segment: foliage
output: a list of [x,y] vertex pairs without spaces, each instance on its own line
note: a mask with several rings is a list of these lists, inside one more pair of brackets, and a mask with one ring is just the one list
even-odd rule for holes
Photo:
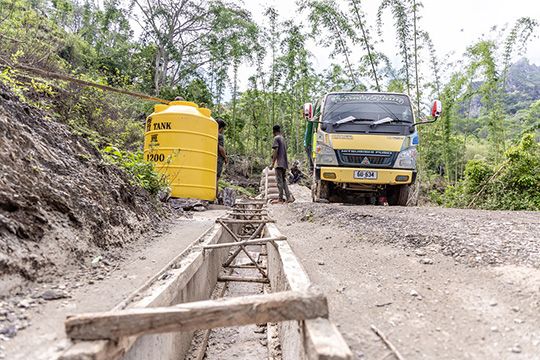
[[[440,186],[432,193],[434,202],[467,206],[484,177],[494,173],[509,153],[508,146],[521,146],[523,135],[532,132],[540,141],[540,71],[524,60],[512,65],[515,55],[523,54],[538,25],[535,19],[521,18],[510,26],[496,27],[470,46],[459,61],[451,63],[437,53],[428,33],[422,30],[421,2],[414,0],[378,0],[378,10],[372,20],[363,10],[361,0],[296,0],[297,7],[306,22],[282,19],[277,8],[265,8],[263,22],[256,23],[240,1],[214,0],[100,1],[80,0],[0,0],[0,80],[9,84],[22,99],[47,111],[100,148],[115,147],[119,152],[136,153],[142,148],[144,118],[153,112],[154,102],[106,92],[65,82],[40,79],[16,70],[16,64],[22,64],[140,93],[157,94],[167,101],[179,96],[212,109],[213,118],[222,117],[229,124],[224,132],[227,152],[249,163],[251,169],[266,165],[271,153],[272,125],[280,124],[288,143],[289,158],[305,160],[302,138],[306,125],[301,113],[303,103],[313,102],[325,92],[354,88],[364,90],[383,90],[410,94],[416,113],[420,113],[427,96],[443,100],[443,117],[435,124],[417,127],[421,139],[419,147],[421,178],[429,184],[443,182],[456,185],[446,196],[437,196]],[[331,49],[330,64],[319,72],[313,68],[314,56],[322,47]],[[386,54],[377,50],[382,40],[395,42],[395,52]],[[487,197],[495,194],[490,186],[475,204],[489,209]],[[243,84],[243,69],[250,65],[256,73]],[[382,29],[386,32],[389,24],[395,28],[395,39],[383,38]],[[492,182],[497,185],[510,168],[505,168]],[[140,31],[135,39],[132,19],[139,23]],[[400,60],[396,67],[392,59]]]
[[156,196],[159,191],[169,186],[170,181],[163,172],[156,172],[154,165],[154,163],[144,160],[144,155],[142,150],[132,152],[120,150],[116,147],[112,146],[108,146],[101,151],[105,160],[121,168],[131,175],[132,181],[134,183],[141,186],[154,196]]
[[448,188],[444,197],[444,206],[457,207],[468,207],[474,199],[474,205],[483,209],[498,210],[540,210],[540,145],[534,141],[534,136],[526,133],[518,146],[512,147],[504,153],[505,162],[501,165],[492,165],[480,160],[471,160],[467,164],[463,180]]

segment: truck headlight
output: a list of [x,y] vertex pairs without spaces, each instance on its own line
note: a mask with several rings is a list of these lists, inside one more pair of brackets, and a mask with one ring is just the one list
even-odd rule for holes
[[417,151],[416,146],[411,146],[405,150],[401,151],[398,156],[395,163],[394,168],[413,169],[417,168],[416,167],[416,163]]
[[315,160],[317,165],[338,165],[337,157],[333,148],[329,146],[319,143],[316,147],[316,155]]

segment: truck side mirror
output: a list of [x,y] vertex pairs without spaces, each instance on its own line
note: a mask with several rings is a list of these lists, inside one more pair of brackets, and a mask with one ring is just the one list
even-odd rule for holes
[[435,100],[432,102],[431,109],[431,116],[435,118],[436,119],[441,116],[442,110],[442,102],[439,100]]
[[313,114],[313,108],[312,103],[305,103],[303,107],[303,116],[305,120],[308,120],[312,118]]
[[[430,113],[433,118],[433,120],[427,121],[423,121],[412,124],[409,128],[409,129],[412,134],[415,130],[414,128],[419,125],[431,123],[435,122],[441,115],[442,113],[442,102],[439,100],[434,100],[431,105]],[[425,120],[425,115],[422,114],[420,117],[423,120]]]

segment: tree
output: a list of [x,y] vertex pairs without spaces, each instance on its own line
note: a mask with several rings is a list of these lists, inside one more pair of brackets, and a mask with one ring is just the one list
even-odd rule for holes
[[[357,40],[356,33],[350,24],[346,15],[339,9],[339,5],[333,0],[324,0],[320,1],[310,0],[299,1],[301,10],[310,9],[309,18],[310,23],[312,26],[312,34],[318,36],[318,43],[326,47],[333,45],[335,46],[329,57],[334,58],[339,55],[343,55],[345,59],[346,67],[348,71],[350,80],[355,88],[358,84],[351,59],[352,49],[348,41],[350,41],[354,44]],[[322,33],[322,28],[329,32],[330,36],[324,36]]]

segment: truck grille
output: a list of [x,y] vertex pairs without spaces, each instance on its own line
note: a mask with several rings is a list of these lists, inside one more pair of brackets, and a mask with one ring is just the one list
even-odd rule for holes
[[360,165],[365,167],[374,166],[387,166],[392,164],[394,157],[394,153],[389,151],[373,151],[351,150],[339,150],[338,152],[340,160],[343,164],[354,165]]

